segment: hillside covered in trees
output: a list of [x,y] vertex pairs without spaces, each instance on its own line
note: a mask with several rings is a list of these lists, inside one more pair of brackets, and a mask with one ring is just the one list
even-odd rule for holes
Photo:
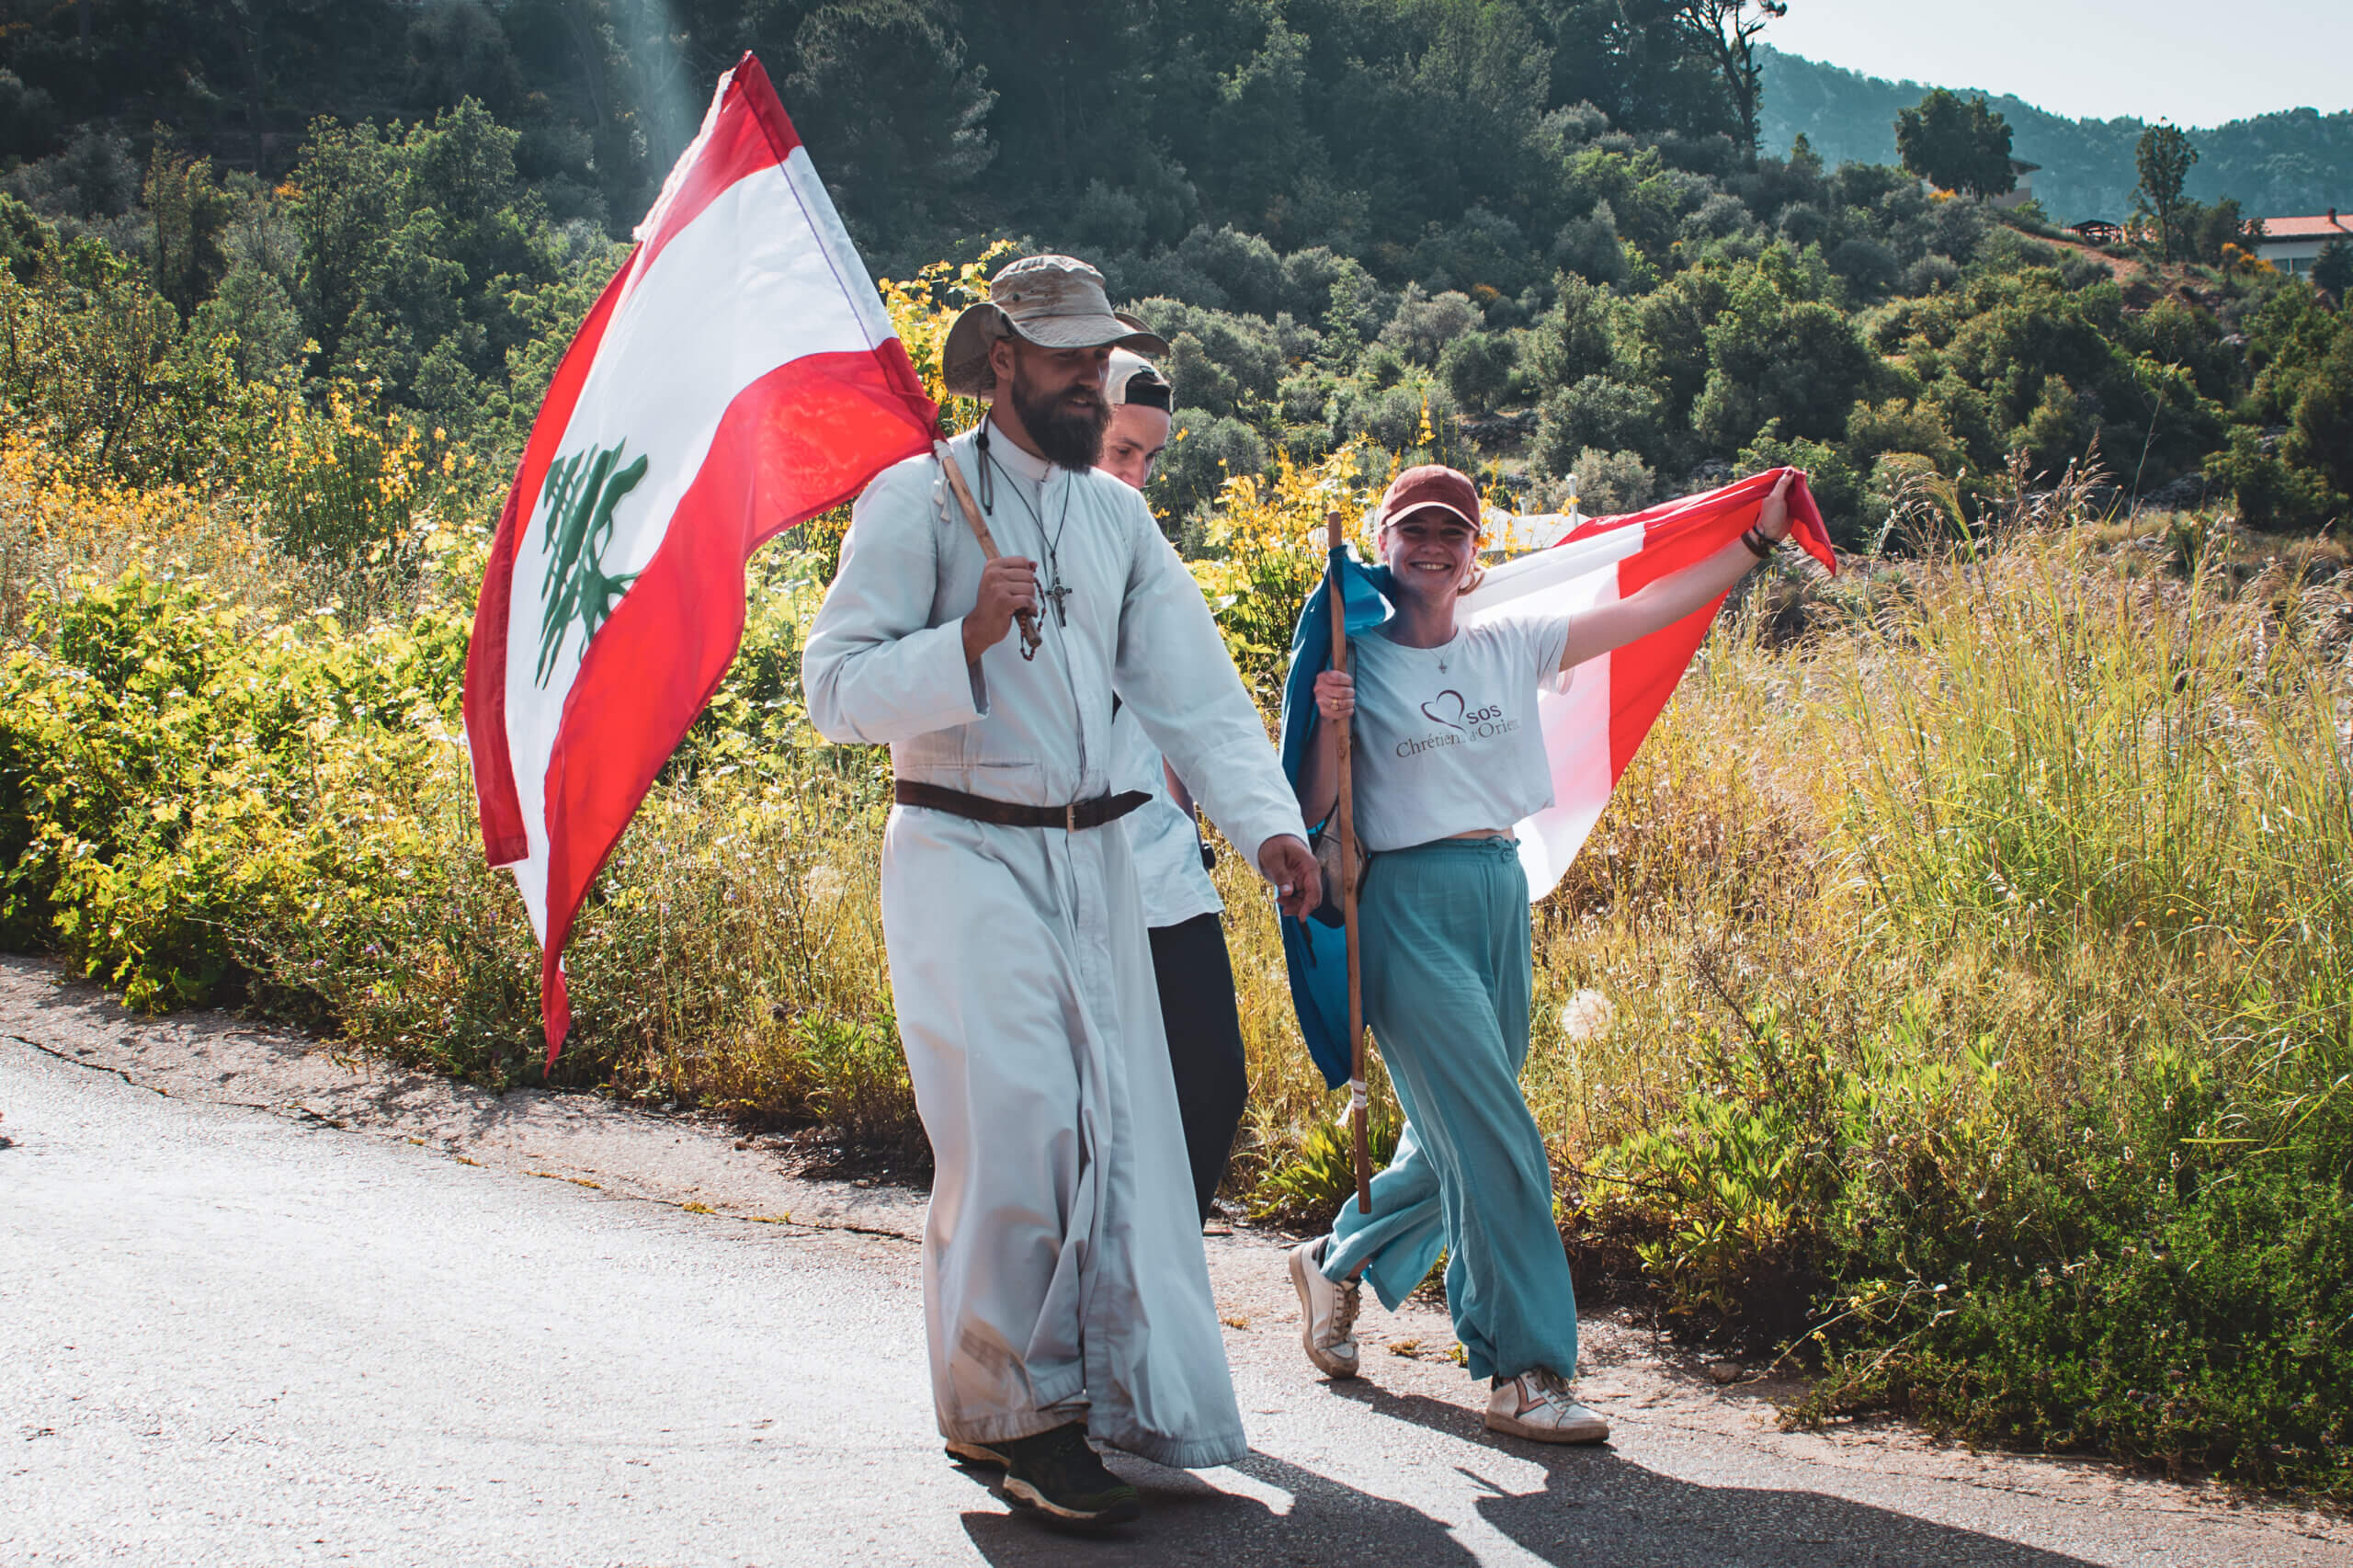
[[[2312,108],[2283,107],[2277,111],[2190,132],[2202,154],[2187,183],[2187,194],[2207,202],[2233,197],[2253,216],[2317,213],[2334,206],[2353,210],[2353,112],[2319,113]],[[1898,111],[1918,102],[1929,86],[1910,81],[1893,82],[1765,48],[1758,51],[1764,92],[1763,146],[1786,153],[1799,133],[1827,161],[1892,162],[1896,151],[1892,124]],[[2121,222],[2134,207],[2135,144],[2150,123],[2141,119],[2073,119],[2052,114],[2011,95],[1991,92],[1988,101],[2014,130],[2016,156],[2042,165],[2034,176],[2035,195],[2054,220],[2066,224],[2097,218]]]
[[[2095,450],[2128,500],[2233,498],[2252,523],[2309,527],[2343,514],[2353,485],[2353,339],[2329,295],[2276,278],[2211,234],[2190,267],[2089,250],[1880,164],[1751,151],[1777,121],[1771,61],[1749,56],[1757,10],[1652,0],[1176,0],[1144,10],[961,0],[224,0],[213,6],[96,0],[0,6],[0,187],[19,313],[0,386],[22,414],[120,470],[142,448],[129,429],[209,374],[298,387],[344,381],[496,451],[517,443],[563,340],[694,124],[712,77],[746,47],[762,53],[876,272],[894,277],[1006,240],[1085,254],[1171,339],[1186,433],[1157,484],[1173,528],[1198,512],[1226,477],[1358,439],[1477,465],[1523,502],[1551,503],[1574,471],[1588,510],[1618,511],[1745,463],[1803,462],[1847,547],[1879,537],[1896,496],[1932,480],[1963,510],[2013,459],[2052,475]],[[111,366],[97,384],[69,374],[65,343]]]

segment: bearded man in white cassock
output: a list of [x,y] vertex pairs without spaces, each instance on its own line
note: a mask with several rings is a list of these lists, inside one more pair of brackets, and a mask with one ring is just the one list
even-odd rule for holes
[[[882,915],[900,1034],[937,1166],[923,1254],[930,1360],[938,1426],[955,1458],[1005,1467],[1006,1497],[1066,1520],[1102,1524],[1137,1517],[1138,1494],[1102,1466],[1087,1435],[1170,1466],[1217,1466],[1247,1451],[1211,1294],[1130,839],[1111,824],[1146,797],[1112,794],[1114,698],[1137,719],[1231,841],[1277,886],[1284,909],[1313,907],[1321,883],[1294,798],[1198,589],[1135,491],[1094,468],[1108,413],[1103,378],[1112,347],[1166,351],[1139,321],[1111,312],[1098,272],[1066,256],[1015,261],[951,329],[943,356],[948,390],[994,400],[987,418],[948,445],[1005,556],[987,563],[934,458],[885,470],[857,502],[836,574],[805,644],[802,676],[812,722],[832,741],[890,744],[897,784],[882,851]],[[1042,641],[1031,659],[1010,631],[1019,611],[1032,611]]]

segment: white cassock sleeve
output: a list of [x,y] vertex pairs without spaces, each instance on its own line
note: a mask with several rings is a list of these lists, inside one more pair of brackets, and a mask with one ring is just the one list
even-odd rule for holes
[[886,744],[979,720],[987,712],[980,668],[964,660],[961,616],[932,626],[938,581],[938,541],[929,481],[937,464],[926,457],[897,465],[879,476],[856,501],[835,576],[812,625],[802,657],[801,679],[811,723],[828,740],[836,743]]
[[1255,704],[1243,685],[1197,583],[1136,495],[1132,500],[1142,535],[1132,558],[1120,625],[1113,688],[1222,832],[1254,869],[1264,843],[1278,835],[1307,837],[1300,810]]

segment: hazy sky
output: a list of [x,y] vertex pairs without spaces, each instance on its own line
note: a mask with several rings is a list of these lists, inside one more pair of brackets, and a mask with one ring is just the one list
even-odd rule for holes
[[2202,128],[2276,109],[2307,106],[2327,112],[2353,108],[2353,5],[2345,0],[1978,0],[1965,5],[1927,5],[1915,0],[1790,0],[1789,16],[1768,25],[1762,40],[1789,52],[1877,76],[2010,94],[2068,118],[2131,116]]

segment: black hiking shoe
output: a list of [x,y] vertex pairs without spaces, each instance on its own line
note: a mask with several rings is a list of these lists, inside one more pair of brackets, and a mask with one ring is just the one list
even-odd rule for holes
[[1137,1489],[1111,1474],[1086,1439],[1085,1424],[1073,1422],[1040,1434],[995,1446],[1006,1457],[1006,1470],[1002,1491],[1013,1506],[1039,1511],[1051,1520],[1074,1526],[1098,1527],[1131,1522],[1141,1517],[1141,1498]]
[[945,1453],[956,1463],[968,1466],[1005,1468],[1008,1461],[1002,1446],[950,1440],[945,1443]]

